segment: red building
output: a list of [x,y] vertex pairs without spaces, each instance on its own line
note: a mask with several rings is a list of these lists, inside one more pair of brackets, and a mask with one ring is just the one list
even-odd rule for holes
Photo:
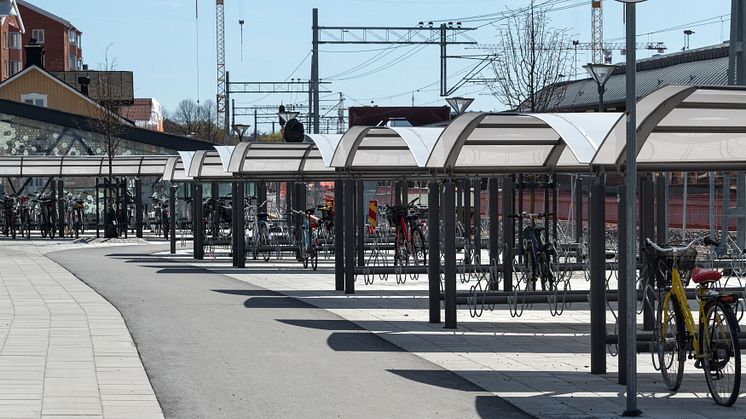
[[13,9],[10,16],[0,18],[0,82],[14,74],[22,70],[23,50],[22,37],[21,33],[25,30],[18,5],[11,1]]
[[[25,32],[22,36],[22,45],[28,45],[33,37],[37,42],[45,47],[45,69],[51,72],[83,70],[81,37],[82,33],[68,21],[49,12],[22,0],[16,0],[21,17],[25,26]],[[21,67],[25,66],[25,62]]]

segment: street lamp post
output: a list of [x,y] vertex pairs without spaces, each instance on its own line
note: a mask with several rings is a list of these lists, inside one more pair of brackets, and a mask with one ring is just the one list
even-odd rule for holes
[[605,85],[608,80],[616,69],[621,67],[617,65],[596,63],[590,63],[582,67],[591,75],[591,76],[598,86],[599,104],[598,112],[604,112],[604,106],[603,95],[605,91]]
[[233,131],[238,137],[239,143],[243,141],[243,137],[250,127],[252,125],[246,124],[233,124],[232,127]]
[[446,98],[447,103],[449,104],[456,114],[456,115],[460,115],[464,113],[474,100],[473,98],[457,97],[453,97],[451,98]]
[[626,120],[627,130],[625,176],[625,229],[623,233],[626,237],[625,244],[625,285],[626,305],[625,309],[626,329],[626,366],[627,376],[626,383],[627,389],[626,408],[622,416],[638,416],[643,413],[637,408],[636,353],[637,340],[636,327],[636,304],[637,300],[636,285],[636,242],[635,238],[636,226],[635,209],[636,201],[636,182],[637,174],[636,161],[637,147],[636,122],[636,4],[646,0],[615,0],[625,4],[626,34]]

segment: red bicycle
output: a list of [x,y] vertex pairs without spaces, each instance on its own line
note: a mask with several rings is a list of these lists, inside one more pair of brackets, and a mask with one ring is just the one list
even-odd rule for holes
[[419,198],[416,198],[406,205],[390,206],[386,207],[387,216],[390,224],[395,229],[394,266],[405,266],[410,264],[410,258],[414,266],[427,266],[427,247],[422,228],[423,222],[418,210],[419,208],[415,205]]

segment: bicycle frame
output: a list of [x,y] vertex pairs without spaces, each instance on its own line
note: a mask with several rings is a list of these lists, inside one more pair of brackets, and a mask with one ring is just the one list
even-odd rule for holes
[[[678,266],[671,269],[672,283],[671,289],[667,292],[662,304],[664,308],[663,317],[662,335],[665,336],[667,331],[665,329],[668,324],[668,305],[672,296],[677,300],[682,311],[684,319],[685,326],[692,338],[692,342],[697,359],[705,356],[702,354],[698,335],[696,330],[692,312],[690,308],[680,276]],[[701,325],[704,315],[704,302],[703,287],[698,287],[699,299],[698,297],[699,317],[699,321]]]

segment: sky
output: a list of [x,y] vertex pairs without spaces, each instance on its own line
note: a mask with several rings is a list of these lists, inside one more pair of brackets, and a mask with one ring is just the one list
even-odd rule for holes
[[[116,59],[117,70],[134,71],[135,96],[156,98],[167,110],[173,110],[181,99],[215,100],[216,89],[215,0],[29,0],[30,2],[70,21],[82,32],[84,62],[92,69],[102,68],[107,52],[109,59]],[[310,75],[311,28],[312,8],[318,8],[320,26],[414,26],[421,21],[434,23],[463,21],[463,27],[479,27],[468,35],[480,43],[497,42],[495,14],[526,6],[527,0],[290,0],[279,1],[225,0],[226,65],[232,81],[282,81],[290,79],[308,80]],[[332,83],[322,87],[329,93],[321,93],[322,114],[337,103],[340,91],[344,96],[346,106],[377,105],[381,106],[444,105],[445,101],[439,95],[440,52],[438,46],[389,48],[381,45],[320,45],[320,77]],[[694,30],[689,40],[691,49],[720,43],[729,38],[730,0],[649,0],[637,6],[637,42],[664,42],[672,53],[684,46],[684,29]],[[552,27],[565,29],[573,40],[591,42],[591,0],[536,0],[553,4],[550,15]],[[615,0],[604,0],[604,37],[607,42],[624,42],[623,8]],[[266,95],[233,94],[238,106],[293,104],[308,103],[307,93]],[[483,84],[468,83],[452,94],[476,98],[470,110],[504,110],[505,106],[493,97]],[[472,59],[451,59],[448,63],[451,86],[477,62]],[[590,60],[590,52],[579,51],[576,76],[586,78],[582,65]],[[448,55],[483,55],[483,50],[449,47]],[[654,52],[638,50],[638,58],[650,57]],[[622,62],[625,57],[614,51],[614,62]],[[239,20],[245,20],[242,38]],[[241,123],[254,123],[247,118]]]

